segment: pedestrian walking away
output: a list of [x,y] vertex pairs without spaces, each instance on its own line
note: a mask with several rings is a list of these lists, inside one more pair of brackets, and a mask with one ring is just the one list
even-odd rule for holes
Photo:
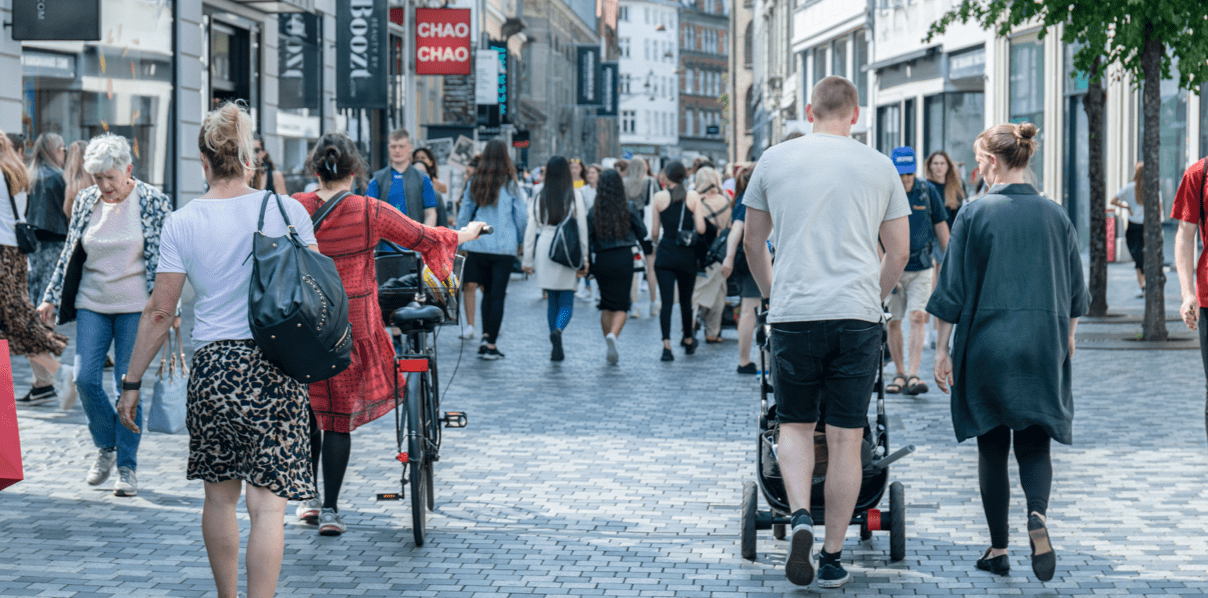
[[235,598],[238,583],[240,535],[236,509],[246,483],[246,508],[251,523],[246,556],[248,598],[270,598],[276,591],[283,555],[283,522],[288,500],[309,500],[316,495],[311,463],[307,387],[267,360],[253,339],[248,314],[253,234],[275,237],[288,234],[283,209],[299,239],[317,252],[309,214],[300,203],[289,197],[271,198],[247,185],[256,163],[252,148],[253,121],[246,110],[229,102],[208,114],[202,122],[197,145],[209,191],[172,214],[164,223],[155,287],[139,321],[137,337],[117,409],[123,425],[137,434],[141,431],[135,414],[140,402],[140,381],[168,331],[186,279],[195,291],[196,324],[191,335],[195,351],[188,386],[186,425],[190,435],[186,478],[204,480],[205,498],[202,514],[202,533],[219,598]]
[[[1181,317],[1188,327],[1199,332],[1201,352],[1206,379],[1208,385],[1208,326],[1201,325],[1208,312],[1208,273],[1208,252],[1202,252],[1196,260],[1196,231],[1198,227],[1201,240],[1208,244],[1208,222],[1205,218],[1204,198],[1208,193],[1208,156],[1187,168],[1179,185],[1172,210],[1172,218],[1179,221],[1175,242],[1175,260],[1182,300],[1180,311]],[[1205,417],[1205,428],[1208,432],[1208,396],[1206,396]]]
[[614,365],[619,362],[618,339],[625,324],[631,304],[631,289],[636,283],[634,273],[635,257],[639,259],[642,251],[639,243],[647,234],[641,212],[627,197],[620,174],[614,170],[605,170],[600,174],[595,206],[588,213],[588,229],[592,254],[591,267],[600,291],[601,326],[605,341],[607,362]]
[[[1144,213],[1143,200],[1141,191],[1144,168],[1143,162],[1138,161],[1135,165],[1133,180],[1120,189],[1111,201],[1112,205],[1124,209],[1128,212],[1128,222],[1126,230],[1126,244],[1134,263],[1139,289],[1135,297],[1143,299],[1145,290],[1144,257]],[[1162,199],[1159,188],[1159,207],[1158,212],[1162,213]]]
[[[568,161],[556,155],[548,163],[545,169],[546,176],[543,188],[530,203],[524,237],[523,268],[527,274],[536,273],[536,284],[545,291],[548,303],[547,308],[552,361],[559,362],[565,360],[562,335],[572,316],[577,279],[586,275],[589,267],[589,243],[587,212],[582,195],[576,187]],[[552,260],[551,251],[555,243],[577,242],[581,267],[576,269]],[[561,229],[572,225],[577,232],[577,238],[564,237]]]
[[[643,158],[635,157],[624,163],[624,171],[623,178],[628,199],[642,212],[648,235],[652,235],[657,227],[653,215],[653,197],[661,188],[654,177],[650,176],[647,162]],[[643,249],[645,272],[649,298],[649,316],[653,318],[660,307],[658,296],[658,285],[654,265],[656,254],[655,242],[650,238],[639,239]],[[631,292],[632,302],[631,317],[640,318],[642,314],[637,304],[639,283],[642,277],[640,273],[634,273],[635,284]]]
[[727,242],[727,252],[722,264],[722,273],[726,278],[735,277],[741,300],[740,309],[737,323],[739,361],[736,370],[738,374],[753,375],[758,373],[757,368],[751,360],[750,354],[756,322],[756,310],[759,305],[762,294],[751,273],[743,245],[745,230],[746,207],[742,201],[749,183],[752,167],[741,167],[736,174],[734,207],[731,216],[731,227]]
[[692,293],[696,281],[697,263],[696,246],[700,235],[705,234],[706,224],[698,193],[685,190],[683,184],[687,175],[682,163],[673,160],[668,162],[663,172],[669,184],[667,189],[654,194],[652,206],[661,226],[651,230],[651,237],[657,248],[655,267],[659,290],[663,300],[659,315],[663,341],[662,361],[674,361],[674,356],[671,350],[671,319],[677,287],[679,294],[682,339],[680,344],[690,356],[698,345],[693,333]]
[[28,268],[30,261],[18,242],[18,224],[23,223],[29,185],[28,172],[13,148],[10,136],[0,132],[0,170],[4,184],[0,186],[0,338],[8,341],[10,354],[14,356],[27,356],[34,376],[30,391],[16,401],[18,405],[31,406],[55,402],[70,404],[75,400],[76,392],[73,367],[61,364],[58,360],[69,342],[66,336],[55,332],[53,324],[40,316],[30,299]]
[[[697,326],[704,328],[705,343],[722,343],[721,330],[723,312],[726,307],[726,278],[722,273],[722,263],[709,263],[699,272],[693,290],[693,307],[694,331]],[[701,258],[720,233],[730,228],[732,209],[729,197],[721,188],[722,183],[719,173],[711,167],[700,167],[694,176],[694,180],[706,223],[706,231],[697,247],[698,263],[703,265],[706,260]]]
[[307,167],[322,181],[319,192],[294,195],[312,216],[333,201],[338,201],[314,231],[320,252],[334,259],[349,300],[349,316],[354,340],[352,366],[332,378],[309,385],[312,474],[317,483],[322,467],[323,501],[316,498],[301,503],[295,512],[301,521],[318,525],[320,535],[340,535],[348,530],[337,503],[351,453],[351,431],[389,413],[395,406],[394,349],[381,318],[374,261],[374,250],[382,238],[421,253],[425,264],[443,281],[450,275],[458,243],[476,238],[482,224],[472,223],[461,234],[446,228],[433,228],[417,223],[383,201],[350,194],[354,178],[364,173],[365,164],[353,141],[343,132],[332,132],[319,138]]
[[68,147],[63,174],[65,181],[64,212],[69,219],[73,211],[74,202],[80,192],[89,187],[93,186],[95,182],[90,174],[84,169],[84,153],[88,143],[83,140],[76,140]]
[[[811,584],[817,571],[819,587],[839,588],[852,578],[841,562],[844,541],[862,482],[861,450],[869,403],[880,365],[878,357],[882,335],[882,304],[898,281],[909,256],[909,202],[893,163],[881,153],[849,137],[860,115],[856,86],[844,77],[826,77],[814,87],[806,112],[814,133],[768,148],[756,166],[742,200],[747,207],[744,243],[751,271],[765,298],[770,297],[771,351],[775,365],[772,378],[780,427],[778,460],[792,514],[789,550],[785,566],[787,579],[797,585]],[[814,464],[814,430],[824,423],[829,461],[825,483],[825,537],[816,569],[811,556],[814,537],[810,505]],[[769,237],[777,251],[774,264],[768,248]],[[886,255],[878,261],[878,235]],[[825,421],[820,421],[820,404],[826,404]]]
[[29,255],[30,267],[28,280],[32,303],[38,304],[55,268],[67,234],[68,220],[71,215],[66,209],[65,195],[66,187],[63,172],[66,149],[62,137],[53,133],[44,133],[38,137],[33,148],[33,160],[28,170],[31,187],[25,219],[35,230],[38,241],[38,249]]
[[[89,429],[98,453],[85,479],[89,485],[99,485],[107,479],[116,462],[119,475],[114,487],[115,496],[137,495],[137,454],[141,436],[123,427],[104,384],[104,368],[111,345],[114,350],[114,388],[120,383],[130,361],[140,317],[154,288],[160,255],[161,233],[165,220],[172,212],[172,200],[156,188],[134,178],[130,146],[124,137],[107,134],[94,138],[85,150],[84,165],[97,184],[80,192],[69,227],[64,247],[38,309],[47,324],[53,322],[57,311],[59,325],[76,320],[76,387],[88,419]],[[141,408],[135,416],[141,421]]]
[[496,344],[503,321],[506,291],[527,224],[527,208],[525,196],[516,179],[516,172],[504,141],[498,138],[489,141],[480,158],[474,176],[464,194],[458,217],[458,228],[464,228],[472,221],[481,221],[494,228],[495,233],[464,244],[466,259],[463,269],[463,282],[480,286],[483,291],[481,310],[482,340],[478,351],[480,359],[497,360],[505,357]]
[[[979,486],[992,544],[975,563],[976,568],[1004,576],[1011,570],[1008,557],[1010,489],[1007,460],[1012,441],[1027,505],[1026,517],[1033,573],[1043,582],[1054,576],[1057,558],[1048,532],[1047,511],[1052,483],[1050,440],[1072,444],[1073,401],[1071,379],[1076,325],[1089,304],[1076,230],[1061,206],[1039,194],[1026,180],[1029,162],[1037,147],[1035,124],[1025,123],[993,126],[980,134],[974,145],[979,169],[991,187],[987,194],[961,209],[945,259],[946,267],[926,310],[937,318],[935,381],[942,391],[951,393],[952,418],[957,441],[977,437]],[[951,353],[947,338],[956,324]]]
[[[949,234],[946,208],[942,198],[933,185],[927,181],[916,179],[916,156],[911,147],[899,147],[892,151],[891,155],[911,207],[910,219],[911,253],[900,283],[889,299],[889,308],[892,318],[889,324],[888,345],[896,370],[893,381],[885,387],[888,393],[924,394],[930,390],[918,377],[927,320],[926,306],[934,287],[933,247],[938,245],[941,252],[947,248]],[[909,360],[908,369],[904,367],[902,320],[910,317]]]

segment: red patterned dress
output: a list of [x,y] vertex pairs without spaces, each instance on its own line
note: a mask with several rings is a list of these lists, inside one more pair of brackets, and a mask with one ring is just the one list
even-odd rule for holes
[[[322,430],[347,433],[390,412],[393,407],[393,344],[381,319],[374,263],[374,250],[381,238],[421,253],[425,262],[442,281],[451,273],[457,245],[457,232],[443,228],[430,228],[415,222],[387,203],[373,198],[352,195],[343,199],[315,232],[320,252],[334,260],[349,298],[349,315],[354,338],[351,366],[339,375],[309,387],[311,405]],[[315,192],[293,195],[313,215],[323,203]]]

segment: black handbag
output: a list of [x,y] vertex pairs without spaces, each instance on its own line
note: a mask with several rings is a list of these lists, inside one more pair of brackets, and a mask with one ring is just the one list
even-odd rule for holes
[[692,228],[685,230],[682,227],[685,215],[688,211],[685,198],[683,203],[679,222],[677,226],[676,244],[682,247],[695,247],[699,240],[699,236],[695,229],[694,220],[692,224]]
[[14,198],[9,194],[10,205],[14,216],[14,230],[16,238],[18,250],[24,254],[33,254],[37,249],[38,243],[37,234],[37,230],[22,219],[18,211]]
[[574,209],[574,203],[572,199],[570,211],[567,216],[556,228],[552,238],[549,253],[549,258],[556,263],[577,270],[582,269],[583,259],[578,227]]
[[727,228],[718,232],[712,243],[709,246],[706,252],[703,266],[707,267],[717,263],[722,263],[725,259],[728,249],[728,239],[731,229]]
[[[353,342],[347,295],[333,260],[308,248],[299,237],[284,209],[279,196],[267,191],[262,201],[257,230],[253,235],[252,272],[249,287],[249,323],[254,340],[267,359],[292,378],[308,384],[331,378],[349,367]],[[287,228],[285,236],[269,238],[261,231],[270,195],[274,197]]]

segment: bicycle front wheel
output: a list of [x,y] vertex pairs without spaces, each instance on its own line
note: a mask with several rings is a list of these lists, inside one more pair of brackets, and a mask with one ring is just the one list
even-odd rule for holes
[[410,497],[413,525],[413,532],[416,546],[423,546],[425,539],[425,532],[429,492],[427,488],[429,477],[426,472],[429,470],[425,439],[426,428],[428,424],[427,405],[427,382],[425,373],[410,373],[407,382],[407,423],[409,480],[411,493]]

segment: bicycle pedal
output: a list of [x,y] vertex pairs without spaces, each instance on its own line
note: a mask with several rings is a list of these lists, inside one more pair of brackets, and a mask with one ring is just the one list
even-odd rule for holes
[[446,428],[463,428],[467,426],[469,420],[465,412],[445,412],[441,420]]
[[403,500],[403,495],[400,493],[380,493],[376,495],[378,501],[398,501]]

